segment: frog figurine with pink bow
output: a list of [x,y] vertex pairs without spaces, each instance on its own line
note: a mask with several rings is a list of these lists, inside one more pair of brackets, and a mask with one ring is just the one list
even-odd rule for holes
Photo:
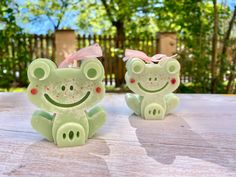
[[[98,106],[92,107],[104,97],[105,93],[105,87],[102,81],[104,77],[104,69],[101,62],[96,58],[103,55],[101,49],[98,45],[94,45],[82,49],[66,58],[58,68],[55,63],[48,59],[36,59],[29,65],[28,72],[28,77],[30,81],[30,85],[28,86],[27,93],[30,101],[42,110],[35,111],[32,116],[31,123],[33,128],[48,140],[53,142],[60,147],[71,146],[76,146],[85,144],[86,140],[92,137],[96,132],[104,123],[106,119],[106,114],[102,107]],[[75,60],[81,60],[81,64],[79,68],[68,68],[67,66]]]
[[125,99],[127,104],[129,108],[133,110],[135,114],[149,120],[153,120],[164,119],[165,115],[171,112],[179,103],[179,98],[173,93],[178,87],[180,83],[180,65],[175,56],[169,57],[165,55],[159,54],[149,57],[144,53],[140,51],[132,50],[127,49],[125,53],[125,58],[127,71],[125,77],[126,82],[130,90],[135,92],[126,94]]

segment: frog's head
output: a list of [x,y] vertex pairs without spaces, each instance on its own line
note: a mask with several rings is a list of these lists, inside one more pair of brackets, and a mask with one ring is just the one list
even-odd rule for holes
[[126,64],[127,72],[125,76],[125,79],[128,86],[133,92],[142,96],[149,94],[165,94],[170,93],[174,91],[178,88],[180,81],[179,75],[180,69],[180,65],[178,61],[174,58],[167,58],[161,59],[159,63],[157,64],[152,63],[150,64],[145,64],[144,61],[138,58],[134,58],[129,60],[128,60]]
[[52,112],[59,112],[66,111],[69,109],[77,110],[78,109],[83,110],[92,106],[102,99],[105,94],[105,89],[104,85],[102,81],[104,77],[104,69],[101,63],[98,59],[95,58],[83,60],[80,68],[58,68],[51,60],[47,59],[37,59],[33,61],[30,65],[28,69],[28,77],[30,81],[30,85],[28,86],[27,93],[29,98],[34,104],[43,109]]

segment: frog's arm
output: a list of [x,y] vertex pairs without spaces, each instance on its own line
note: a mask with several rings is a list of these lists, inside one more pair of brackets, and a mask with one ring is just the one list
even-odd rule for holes
[[31,123],[33,128],[38,132],[44,136],[47,140],[52,141],[53,141],[52,131],[52,127],[54,116],[55,115],[50,115],[49,113],[42,111],[35,111],[32,117]]
[[125,98],[126,102],[130,109],[131,109],[136,113],[134,114],[140,115],[141,113],[141,103],[142,97],[136,94],[133,94],[130,93],[126,94]]
[[179,98],[173,93],[170,93],[165,96],[166,104],[166,114],[170,113],[170,112],[178,106],[179,102]]
[[97,129],[98,129],[105,123],[106,119],[106,114],[103,108],[102,108],[98,106],[93,108],[87,113],[89,125],[89,138],[90,138],[96,133]]

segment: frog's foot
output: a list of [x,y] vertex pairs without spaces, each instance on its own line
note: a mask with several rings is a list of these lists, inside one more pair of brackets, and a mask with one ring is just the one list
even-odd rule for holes
[[56,141],[58,146],[61,147],[68,147],[77,146],[85,144],[86,139],[85,137],[85,133],[84,129],[80,124],[72,122],[68,122],[70,123],[66,123],[59,127],[56,134]]
[[140,96],[135,94],[128,93],[127,95],[126,93],[125,99],[128,106],[128,107],[134,111],[136,115],[140,115],[141,113],[141,105]]
[[89,135],[88,137],[90,138],[96,133],[97,129],[98,129],[105,123],[106,119],[106,114],[103,108],[96,106],[98,107],[95,107],[88,112],[89,129]]
[[175,94],[171,93],[167,95],[166,94],[165,100],[166,98],[166,106],[167,104],[166,114],[167,114],[172,110],[176,108],[179,103],[179,99]]
[[47,140],[52,141],[53,141],[52,130],[52,124],[53,116],[46,112],[42,111],[35,111],[33,115],[32,114],[31,124],[33,128],[47,139]]
[[161,105],[154,103],[147,105],[144,110],[144,118],[150,120],[154,120],[163,119],[165,115],[165,111],[163,107]]

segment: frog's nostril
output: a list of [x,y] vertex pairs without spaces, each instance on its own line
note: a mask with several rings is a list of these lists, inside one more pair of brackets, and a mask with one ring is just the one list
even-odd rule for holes
[[65,86],[64,85],[61,87],[62,91],[65,91]]
[[149,80],[150,81],[153,79],[150,77]]
[[157,81],[157,80],[156,76],[154,80]]
[[73,86],[70,86],[70,90],[72,91],[73,90]]

